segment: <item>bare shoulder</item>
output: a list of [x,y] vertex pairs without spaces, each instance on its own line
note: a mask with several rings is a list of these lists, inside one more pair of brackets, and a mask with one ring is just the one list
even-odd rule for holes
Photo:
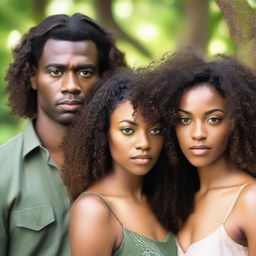
[[[242,191],[238,201],[238,203],[243,205],[244,206],[250,207],[250,205],[254,206],[255,208],[256,200],[256,179],[255,182],[250,183],[246,185]],[[256,208],[255,209],[256,211]]]
[[254,219],[256,215],[256,181],[246,185],[241,192],[241,195],[240,193],[235,209],[235,213],[236,211],[237,215],[241,221],[243,224],[243,222],[247,223],[248,220],[253,220],[250,218],[254,217],[252,218]]
[[256,213],[256,182],[251,182],[253,183],[248,184],[242,191],[237,202],[236,210],[235,208],[237,219],[236,217],[237,223],[241,232],[241,237],[244,237],[244,239],[248,248],[248,255],[256,255],[256,223],[255,219]]
[[110,209],[104,200],[100,197],[94,194],[82,194],[73,204],[71,209],[70,226],[70,233],[71,247],[72,255],[85,255],[85,251],[87,255],[111,255],[115,247],[116,248],[119,236],[122,234],[122,230],[115,219]]
[[90,218],[90,222],[96,219],[99,221],[109,220],[112,216],[110,209],[106,203],[102,198],[97,195],[93,194],[83,194],[78,197],[78,198],[73,204],[71,210],[71,215],[75,214],[76,215],[80,215],[80,214],[85,217],[86,217],[86,219]]

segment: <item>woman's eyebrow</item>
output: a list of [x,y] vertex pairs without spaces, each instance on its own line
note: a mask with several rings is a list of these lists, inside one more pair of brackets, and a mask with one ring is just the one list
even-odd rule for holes
[[122,123],[123,122],[130,123],[128,124],[135,125],[139,125],[134,121],[133,121],[125,119],[125,120],[120,121],[118,124]]
[[190,112],[182,109],[178,109],[178,112],[183,112],[187,114],[193,114]]
[[213,109],[206,112],[204,113],[207,115],[211,114],[215,112],[220,112],[225,113],[223,110],[219,109],[215,108],[217,109]]
[[[212,109],[210,110],[205,112],[204,114],[207,115],[211,114],[215,112],[220,112],[225,113],[222,109],[214,108],[216,109]],[[178,112],[183,112],[187,114],[190,114],[191,116],[192,113],[188,111],[182,109],[178,109]]]

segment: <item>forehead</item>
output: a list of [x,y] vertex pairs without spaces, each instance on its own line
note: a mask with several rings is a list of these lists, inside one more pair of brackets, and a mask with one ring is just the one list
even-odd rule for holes
[[96,46],[94,42],[90,40],[80,41],[68,41],[62,40],[48,39],[45,44],[43,50],[41,58],[39,62],[44,63],[56,63],[65,64],[74,61],[83,63],[83,62],[98,65],[98,55]]
[[116,109],[113,112],[110,118],[110,122],[115,123],[117,123],[123,120],[128,120],[136,122],[137,124],[145,126],[150,125],[145,120],[140,110],[141,109],[136,109],[136,112],[134,109],[130,101],[128,100],[117,105]]
[[181,98],[180,103],[180,108],[188,110],[199,109],[203,110],[209,108],[213,108],[217,107],[219,108],[226,109],[226,104],[225,100],[218,92],[214,87],[208,84],[199,84],[201,85],[196,85],[192,87],[185,90]]
[[134,119],[133,115],[134,111],[133,107],[130,101],[126,100],[128,101],[121,102],[120,105],[119,103],[113,112],[111,116],[111,118],[112,120],[117,119],[130,119],[128,120]]

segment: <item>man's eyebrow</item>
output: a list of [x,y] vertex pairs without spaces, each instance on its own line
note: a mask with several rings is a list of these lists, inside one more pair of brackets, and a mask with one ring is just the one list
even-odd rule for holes
[[[206,115],[212,114],[212,113],[216,112],[220,112],[225,113],[223,110],[216,108],[217,109],[212,109],[204,113]],[[192,113],[188,111],[182,109],[178,109],[178,112],[185,112],[183,113],[191,115]]]
[[126,119],[121,121],[117,124],[119,124],[125,122],[130,124],[133,125],[138,125],[135,121],[127,120]]
[[95,65],[93,64],[82,64],[80,65],[74,66],[73,70],[74,69],[76,71],[83,69],[90,69],[95,71],[99,68]]
[[67,65],[56,63],[50,63],[46,65],[45,68],[54,67],[61,68],[65,68],[66,66]]
[[[79,64],[81,65],[77,65],[72,68],[76,70],[83,69],[90,69],[97,70],[97,66],[93,64]],[[68,66],[64,64],[54,63],[50,63],[46,65],[45,68],[54,67],[64,69]]]

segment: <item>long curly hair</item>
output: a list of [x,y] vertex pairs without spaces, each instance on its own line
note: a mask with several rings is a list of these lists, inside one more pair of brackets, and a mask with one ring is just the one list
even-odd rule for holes
[[114,69],[120,66],[125,66],[124,54],[117,49],[112,35],[106,31],[93,20],[87,16],[79,13],[69,16],[62,14],[49,16],[38,25],[30,29],[27,34],[24,35],[19,44],[13,51],[14,61],[10,65],[6,75],[7,87],[6,89],[9,94],[9,101],[8,103],[12,110],[12,113],[22,117],[33,118],[37,115],[37,92],[31,88],[30,78],[34,75],[41,57],[45,43],[49,39],[75,41],[92,40],[96,45],[98,53],[99,65],[99,71],[101,75],[106,71]]
[[[228,147],[226,151],[229,159],[235,166],[254,176],[256,175],[256,138],[255,134],[256,128],[256,73],[240,63],[235,58],[222,55],[218,55],[216,60],[210,61],[206,61],[188,50],[175,53],[166,57],[159,63],[150,68],[143,77],[143,82],[132,90],[132,102],[135,107],[139,104],[143,114],[147,120],[152,121],[152,117],[157,115],[161,116],[162,121],[167,130],[167,134],[166,138],[169,142],[168,153],[169,162],[172,167],[179,170],[178,174],[180,183],[176,183],[171,182],[169,186],[175,186],[175,190],[178,194],[181,202],[176,205],[177,210],[170,209],[169,222],[178,219],[182,226],[193,209],[194,203],[194,194],[200,188],[199,180],[196,168],[189,163],[181,151],[176,135],[175,130],[178,120],[178,111],[181,98],[185,90],[199,84],[206,84],[215,88],[220,95],[225,99],[228,107],[230,122],[230,134]],[[176,212],[177,216],[170,217]],[[183,186],[182,188],[176,185]]]
[[[72,125],[68,128],[62,147],[64,154],[64,165],[62,169],[62,177],[65,185],[72,200],[74,200],[91,185],[98,182],[102,178],[109,174],[112,169],[112,158],[109,149],[107,134],[109,127],[109,122],[111,114],[119,104],[127,100],[131,101],[131,96],[130,94],[131,88],[140,84],[139,75],[137,71],[130,70],[126,68],[122,68],[117,70],[114,74],[109,74],[103,79],[91,90],[79,112],[76,116]],[[163,149],[157,162],[150,172],[144,176],[143,192],[147,197],[154,212],[163,225],[169,229],[174,230],[175,228],[166,224],[170,224],[163,218],[171,202],[176,203],[176,200],[171,200],[170,197],[177,198],[169,184],[171,181],[175,182],[177,174],[171,170],[164,149]],[[156,117],[155,120],[159,121]]]

